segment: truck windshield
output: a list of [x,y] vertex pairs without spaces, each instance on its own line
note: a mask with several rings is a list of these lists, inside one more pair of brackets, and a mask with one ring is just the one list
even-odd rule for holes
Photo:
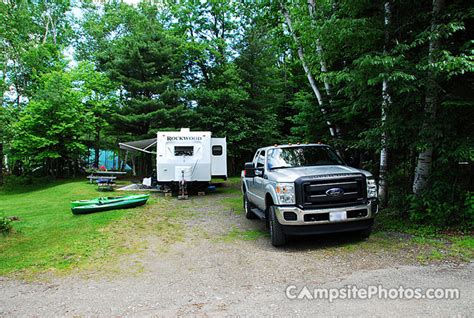
[[268,169],[276,169],[311,166],[330,165],[344,165],[344,163],[340,157],[330,148],[326,146],[303,146],[299,147],[276,148],[268,150]]

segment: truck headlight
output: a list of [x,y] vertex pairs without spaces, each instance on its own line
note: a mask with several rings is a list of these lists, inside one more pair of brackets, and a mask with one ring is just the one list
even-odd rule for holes
[[377,190],[377,186],[376,182],[374,178],[367,178],[367,197],[370,198],[377,198],[378,195]]
[[279,204],[295,204],[295,190],[294,183],[277,183],[276,187],[276,191],[277,197]]

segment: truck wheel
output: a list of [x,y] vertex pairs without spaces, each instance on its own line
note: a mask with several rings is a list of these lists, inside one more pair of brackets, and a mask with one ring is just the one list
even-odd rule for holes
[[251,203],[249,202],[248,197],[246,191],[243,196],[243,204],[246,218],[249,219],[256,219],[257,217],[251,210],[253,207]]
[[369,228],[359,231],[359,236],[363,239],[369,238],[370,234],[371,236],[372,227],[369,227]]
[[276,218],[275,207],[270,205],[269,210],[269,224],[271,240],[272,245],[278,247],[276,246],[281,246],[285,244],[286,240],[285,234],[284,234],[282,226],[278,221],[277,216]]

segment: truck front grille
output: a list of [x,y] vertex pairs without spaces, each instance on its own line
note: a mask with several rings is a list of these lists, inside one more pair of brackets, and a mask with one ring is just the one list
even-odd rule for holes
[[366,201],[366,183],[365,176],[361,174],[351,174],[347,175],[330,175],[325,178],[322,175],[314,178],[301,178],[296,181],[297,204],[303,208],[320,208],[343,207],[364,204]]

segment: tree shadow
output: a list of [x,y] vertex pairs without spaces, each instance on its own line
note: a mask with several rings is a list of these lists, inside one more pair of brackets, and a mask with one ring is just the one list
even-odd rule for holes
[[90,182],[80,177],[75,178],[65,179],[38,178],[34,178],[31,182],[15,181],[10,181],[5,183],[0,189],[0,194],[14,195],[17,194],[32,193],[38,191],[42,191],[57,186],[80,181],[84,181],[85,184]]
[[357,245],[362,243],[366,241],[367,239],[362,238],[359,233],[355,232],[343,232],[341,233],[321,234],[317,235],[301,236],[291,236],[287,238],[287,243],[285,246],[286,252],[304,252],[309,249],[314,250],[321,250],[331,248],[340,248],[351,245]]

